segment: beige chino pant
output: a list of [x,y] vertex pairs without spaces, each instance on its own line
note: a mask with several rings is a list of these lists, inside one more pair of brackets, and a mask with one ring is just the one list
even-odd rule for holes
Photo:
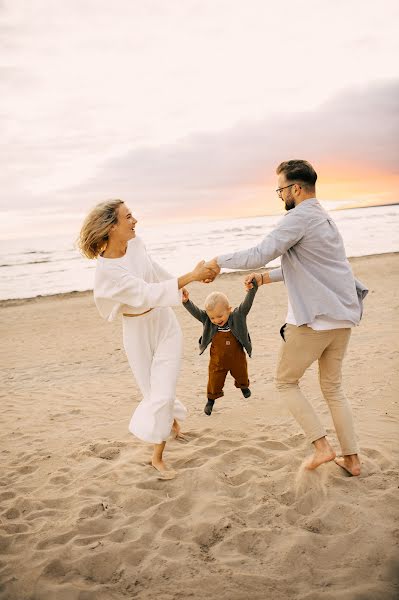
[[299,327],[287,324],[284,330],[284,337],[279,354],[276,376],[276,386],[281,398],[304,431],[311,443],[326,435],[326,431],[312,406],[299,388],[299,381],[307,369],[317,360],[319,367],[319,378],[321,390],[330,410],[341,449],[343,455],[357,454],[358,450],[351,408],[342,388],[342,363],[349,341],[351,333],[350,328],[321,331],[314,330],[305,325]]

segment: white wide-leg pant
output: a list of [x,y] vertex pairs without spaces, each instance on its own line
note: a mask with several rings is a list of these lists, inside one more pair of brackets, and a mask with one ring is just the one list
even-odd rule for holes
[[176,399],[176,386],[180,367],[182,352],[182,333],[174,312],[170,307],[155,308],[148,313],[137,317],[123,317],[123,341],[129,364],[143,397],[133,414],[128,428],[135,436],[144,441],[156,444],[166,441],[170,433],[174,418],[182,420],[186,417],[187,411],[181,402]]

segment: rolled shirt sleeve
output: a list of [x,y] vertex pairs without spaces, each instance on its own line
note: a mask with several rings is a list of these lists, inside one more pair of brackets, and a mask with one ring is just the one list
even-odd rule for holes
[[272,282],[275,282],[284,281],[284,278],[282,268],[280,267],[281,268],[276,268],[269,271],[268,273],[270,278]]
[[256,269],[264,266],[271,261],[285,253],[288,249],[295,245],[303,237],[305,230],[305,226],[302,219],[294,214],[287,213],[276,228],[261,241],[258,245],[243,251],[221,255],[217,257],[218,266],[233,269]]

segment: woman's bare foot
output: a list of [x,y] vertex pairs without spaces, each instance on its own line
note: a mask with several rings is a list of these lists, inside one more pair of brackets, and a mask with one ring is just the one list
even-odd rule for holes
[[177,438],[179,435],[181,431],[180,425],[176,419],[174,419],[171,430],[174,437]]
[[166,465],[163,460],[157,460],[153,458],[151,462],[152,467],[158,471],[158,478],[161,479],[166,480],[170,480],[175,478],[177,473],[173,469],[169,469]]
[[304,467],[309,470],[314,470],[322,464],[334,460],[336,456],[335,452],[325,437],[323,437],[313,442],[315,449],[313,456],[306,461]]
[[177,440],[183,441],[187,441],[187,439],[183,433],[181,431],[180,425],[176,419],[175,418],[172,425],[172,429],[171,429],[173,437]]
[[154,444],[154,449],[152,457],[151,462],[152,467],[158,471],[158,478],[166,480],[172,479],[176,476],[176,472],[172,469],[168,469],[166,465],[163,460],[163,453],[166,443],[165,441],[158,444]]
[[346,471],[352,476],[359,476],[361,469],[360,461],[357,454],[352,455],[347,455],[340,457],[335,458],[335,463]]

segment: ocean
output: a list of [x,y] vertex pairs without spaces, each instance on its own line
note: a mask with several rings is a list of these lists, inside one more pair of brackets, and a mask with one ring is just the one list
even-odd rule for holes
[[[73,245],[78,233],[74,235],[63,235],[17,239],[0,240],[0,300],[32,297],[77,291],[89,290],[93,288],[95,261],[84,259]],[[193,222],[141,228],[139,222],[136,232],[143,239],[151,255],[171,273],[179,275],[191,270],[200,259],[208,259],[223,253],[240,250],[258,244],[266,234],[270,232],[282,217],[278,215],[225,220]],[[344,239],[347,256],[352,257],[399,251],[399,205],[386,206],[330,211]],[[271,266],[280,264],[277,260],[272,262]]]

